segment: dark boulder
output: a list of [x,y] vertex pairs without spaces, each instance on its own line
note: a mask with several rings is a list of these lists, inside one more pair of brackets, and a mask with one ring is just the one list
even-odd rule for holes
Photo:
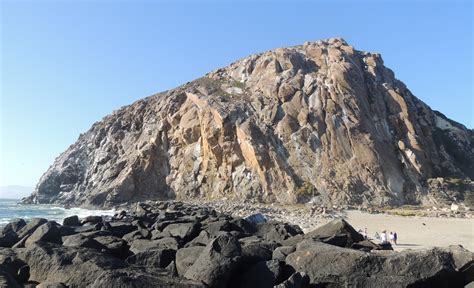
[[27,247],[37,242],[61,243],[61,235],[58,227],[56,222],[52,221],[48,221],[37,228],[28,238],[25,242],[25,246]]
[[103,221],[103,217],[101,216],[96,216],[92,215],[90,216],[84,217],[81,222],[82,225],[92,225],[100,223]]
[[137,227],[134,225],[130,223],[126,222],[110,222],[110,230],[113,234],[115,236],[121,238],[125,235],[133,231],[137,230]]
[[17,233],[11,230],[7,231],[7,232],[0,234],[0,247],[4,247],[9,248],[19,241],[19,239]]
[[68,226],[80,226],[81,224],[77,215],[74,215],[64,218],[63,223],[63,225]]
[[136,231],[133,231],[124,235],[124,236],[121,238],[127,242],[131,242],[138,239],[144,239],[143,235],[138,230],[134,230]]
[[156,240],[140,239],[135,240],[130,243],[129,242],[130,247],[130,251],[131,251],[136,254],[137,253],[151,249],[169,249],[178,250],[179,246],[178,242],[175,238],[169,237],[165,238],[159,239]]
[[343,219],[336,219],[304,235],[305,238],[311,238],[316,239],[325,243],[342,247],[349,247],[353,244],[364,240],[365,238],[359,233],[348,223]]
[[310,287],[309,284],[309,277],[305,273],[297,272],[293,274],[289,277],[289,278],[280,284],[275,286],[275,288],[305,288]]
[[48,282],[49,283],[63,283],[70,287],[85,287],[89,286],[106,271],[128,267],[126,263],[118,259],[103,253],[91,249],[79,247],[66,247],[51,243],[45,242],[38,242],[26,248],[21,254],[21,258],[30,266],[30,281],[34,281],[40,283]]
[[186,243],[185,247],[198,246],[206,246],[213,238],[206,230],[202,230],[199,235],[192,240],[187,243]]
[[107,252],[111,254],[111,255],[120,259],[124,259],[128,257],[130,253],[129,254],[129,249],[126,242],[122,239],[114,236],[108,235],[104,236],[99,236],[92,238],[96,241],[102,245]]
[[3,234],[5,234],[9,232],[17,232],[22,228],[28,224],[23,219],[19,218],[14,218],[16,219],[13,219],[0,230],[0,235]]
[[71,235],[64,238],[63,245],[67,247],[76,247],[91,248],[100,251],[105,248],[103,245],[96,241],[93,237],[89,235],[79,234],[74,234],[76,235]]
[[228,233],[220,235],[205,247],[198,258],[191,267],[189,267],[184,275],[187,278],[196,281],[201,281],[207,285],[214,287],[226,287],[231,276],[239,268],[239,264],[241,257],[241,248],[237,239]]
[[168,249],[152,249],[150,250],[144,251],[128,257],[126,260],[127,263],[138,266],[154,267],[159,268],[166,268],[171,262],[175,260],[176,250]]
[[0,265],[0,287],[17,288],[18,288],[22,287],[8,271],[3,265]]
[[288,255],[294,252],[297,249],[293,246],[280,246],[273,250],[272,257],[272,259],[280,260],[281,261],[285,261],[285,260],[287,256]]
[[303,233],[301,229],[297,225],[293,225],[286,223],[282,223],[274,221],[270,221],[268,222],[260,223],[256,225],[257,232],[254,235],[261,237],[265,239],[281,243],[285,240],[292,237]]
[[[456,266],[453,255],[449,250],[436,248],[421,250],[408,250],[400,252],[371,253],[330,245],[318,241],[306,240],[297,245],[296,251],[286,256],[286,263],[291,266],[297,271],[308,274],[311,284],[318,285],[325,285],[329,287],[387,287],[391,286],[408,287],[461,287],[466,284],[464,275],[461,270],[462,268]],[[457,253],[469,256],[473,254],[466,250]]]
[[171,224],[165,227],[163,230],[164,233],[168,232],[171,236],[175,237],[178,237],[182,242],[186,242],[192,239],[198,235],[200,231],[201,224],[197,222],[192,222],[190,223],[177,223]]
[[279,245],[278,243],[254,237],[249,237],[245,238],[239,239],[241,246],[242,255],[243,259],[242,259],[244,263],[249,264],[253,264],[258,262],[263,261],[271,260],[273,252]]
[[21,239],[25,237],[25,236],[29,235],[35,231],[38,227],[47,222],[47,220],[42,218],[33,218],[23,227],[18,231],[17,230],[18,238]]
[[243,274],[241,278],[240,287],[245,288],[250,287],[261,288],[268,287],[270,288],[278,284],[284,280],[285,263],[277,260],[271,260],[269,261],[262,261],[257,263],[251,267],[248,271]]
[[176,258],[175,262],[178,275],[179,275],[183,276],[186,272],[189,267],[191,267],[198,258],[205,247],[203,246],[194,246],[192,247],[182,248],[178,250],[176,254]]

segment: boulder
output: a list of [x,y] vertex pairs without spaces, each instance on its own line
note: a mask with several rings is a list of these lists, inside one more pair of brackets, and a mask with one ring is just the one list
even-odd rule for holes
[[352,244],[365,240],[365,238],[359,233],[348,223],[342,219],[336,219],[304,235],[304,238],[309,238],[316,239],[325,243],[342,247],[351,247]]
[[132,265],[141,266],[161,268],[166,268],[171,262],[175,260],[176,250],[168,249],[152,249],[150,250],[144,251],[128,257],[126,260],[126,262]]
[[21,258],[30,266],[30,281],[34,281],[40,283],[48,282],[49,283],[63,283],[70,287],[86,287],[91,285],[106,271],[128,267],[126,263],[109,255],[101,253],[95,250],[81,247],[65,247],[57,244],[45,242],[38,242],[26,248],[21,254]]
[[96,241],[93,237],[89,235],[79,234],[74,234],[76,235],[71,235],[64,238],[63,245],[67,247],[76,247],[91,248],[100,251],[105,248],[103,245]]
[[314,285],[326,285],[330,287],[336,286],[373,287],[401,286],[406,287],[410,286],[415,287],[461,287],[466,284],[464,276],[461,272],[455,269],[454,260],[450,252],[437,248],[422,250],[408,250],[396,253],[371,253],[330,245],[318,241],[306,240],[297,245],[296,251],[286,256],[286,263],[291,266],[297,271],[306,273],[310,279],[310,283]]
[[137,253],[148,250],[149,249],[169,249],[178,250],[179,246],[179,245],[178,241],[174,238],[170,237],[155,240],[139,239],[135,240],[130,243],[129,242],[130,247],[130,251],[131,251],[136,254]]
[[17,232],[22,228],[28,224],[23,219],[19,218],[14,218],[0,230],[0,235],[5,234],[9,232]]
[[280,284],[275,286],[275,288],[303,288],[310,287],[309,284],[309,276],[304,273],[298,272],[296,272],[293,274],[286,280]]
[[144,239],[143,235],[138,230],[134,230],[136,231],[133,231],[124,235],[124,236],[121,238],[127,242],[131,242],[138,239]]
[[80,226],[81,224],[80,220],[79,222],[79,217],[77,215],[73,215],[68,217],[67,217],[63,219],[63,225],[68,226]]
[[284,262],[276,260],[270,260],[268,261],[262,261],[257,263],[251,267],[248,271],[243,274],[241,278],[240,287],[245,288],[249,288],[253,287],[257,288],[264,287],[272,287],[278,284],[283,281],[285,266]]
[[293,246],[280,246],[273,250],[272,257],[272,259],[280,260],[281,261],[285,261],[285,260],[287,256],[288,255],[294,252],[297,249]]
[[0,266],[0,287],[17,288],[18,288],[22,287],[8,271],[6,268],[1,265]]
[[193,265],[195,261],[196,261],[205,247],[203,246],[191,246],[193,247],[188,247],[179,249],[176,254],[176,258],[175,262],[178,275],[184,276],[184,275],[189,267]]
[[24,238],[25,236],[29,235],[35,231],[38,227],[47,222],[47,220],[42,218],[32,218],[26,225],[19,230],[17,232],[19,240],[20,239]]
[[168,232],[171,236],[175,237],[178,237],[181,241],[186,242],[192,239],[198,235],[200,231],[200,228],[201,224],[199,223],[194,222],[190,223],[177,223],[171,224],[165,227],[163,230],[164,233]]
[[137,226],[127,222],[114,221],[109,223],[110,225],[110,230],[113,234],[115,236],[120,238],[129,233],[138,229]]
[[17,233],[11,230],[4,233],[0,234],[0,247],[5,247],[9,248],[13,246],[14,244],[18,242],[19,239]]
[[279,245],[279,244],[275,242],[252,237],[244,238],[239,240],[241,247],[242,254],[243,260],[246,264],[251,264],[263,261],[271,260],[273,252]]
[[187,278],[196,281],[201,281],[207,285],[214,287],[226,287],[231,276],[238,268],[241,257],[241,248],[239,243],[236,238],[229,234],[220,235],[207,245],[191,267],[189,267],[184,275]]
[[112,255],[120,259],[124,259],[128,257],[129,255],[129,250],[126,242],[122,239],[114,236],[109,235],[107,236],[99,236],[92,238],[96,241],[102,245],[106,251],[107,251]]
[[256,225],[257,232],[253,235],[259,236],[265,239],[281,243],[282,242],[287,239],[300,234],[303,234],[302,230],[296,225],[292,225],[287,223],[282,223],[274,221],[267,221],[269,222],[260,223]]
[[103,217],[102,216],[98,216],[90,215],[92,216],[87,216],[82,219],[81,224],[84,225],[91,225],[101,223],[103,221]]
[[213,238],[210,234],[210,233],[205,230],[202,230],[199,235],[192,240],[187,243],[186,243],[185,247],[198,246],[206,246]]
[[40,226],[27,238],[25,242],[25,246],[27,247],[37,242],[42,242],[61,243],[61,235],[58,227],[56,222],[52,221],[48,221]]

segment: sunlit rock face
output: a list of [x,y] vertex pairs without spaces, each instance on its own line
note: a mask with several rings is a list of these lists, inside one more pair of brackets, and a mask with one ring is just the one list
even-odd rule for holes
[[110,206],[119,203],[149,199],[224,198],[238,200],[290,203],[311,199],[320,204],[361,204],[376,205],[430,202],[428,179],[438,177],[474,178],[474,132],[434,111],[412,94],[403,83],[396,79],[393,72],[384,66],[380,55],[356,50],[339,37],[288,48],[281,48],[250,56],[175,89],[154,95],[122,108],[96,123],[60,156],[41,178],[34,193],[26,201],[37,203],[64,203],[76,205]]

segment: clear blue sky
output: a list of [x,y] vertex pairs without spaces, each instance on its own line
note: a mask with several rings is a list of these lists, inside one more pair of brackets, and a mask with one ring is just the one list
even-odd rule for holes
[[223,2],[133,1],[53,1],[37,1],[25,2],[0,0],[1,18],[1,131],[0,185],[16,184],[33,186],[57,156],[76,140],[79,134],[113,110],[146,96],[177,86],[247,55],[278,47],[301,44],[305,41],[338,36],[343,37],[357,49],[382,53],[386,65],[395,71],[397,78],[405,82],[414,94],[435,109],[471,128],[474,126],[473,111],[473,7],[470,1],[461,2],[395,1],[350,2],[332,1],[312,3],[291,1],[283,2]]

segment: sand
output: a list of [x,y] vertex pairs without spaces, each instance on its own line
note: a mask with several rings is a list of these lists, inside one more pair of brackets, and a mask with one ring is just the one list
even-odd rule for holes
[[474,219],[452,218],[418,217],[397,216],[384,214],[371,214],[352,210],[345,212],[343,217],[357,230],[367,228],[369,237],[373,237],[376,231],[380,233],[383,230],[387,230],[387,234],[391,231],[396,231],[398,235],[398,245],[394,245],[394,250],[415,249],[433,247],[443,247],[459,244],[473,252],[474,250]]

